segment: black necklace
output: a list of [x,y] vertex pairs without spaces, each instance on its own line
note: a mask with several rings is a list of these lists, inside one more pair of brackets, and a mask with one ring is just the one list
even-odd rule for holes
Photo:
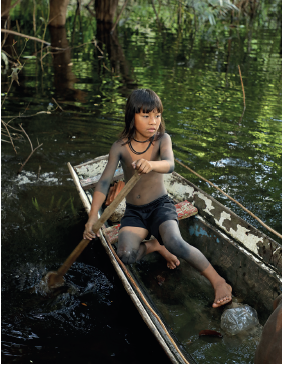
[[[143,141],[141,142],[146,142],[150,140],[150,141],[147,147],[144,151],[140,152],[137,152],[133,147],[131,143],[131,142],[130,140],[128,144],[130,149],[134,154],[139,155],[144,154],[150,147],[151,146],[154,139],[154,136],[152,136],[152,137],[145,141]],[[142,141],[138,141],[134,139],[136,142],[140,142]]]
[[149,141],[152,137],[150,137],[150,138],[144,141],[140,141],[135,139],[134,137],[133,140],[139,143],[144,143]]

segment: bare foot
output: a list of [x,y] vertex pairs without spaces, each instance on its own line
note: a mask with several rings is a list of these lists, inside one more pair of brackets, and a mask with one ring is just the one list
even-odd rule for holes
[[181,264],[177,257],[167,250],[164,245],[160,245],[160,244],[157,239],[153,239],[146,242],[145,243],[147,249],[146,254],[148,254],[154,251],[156,251],[158,252],[166,259],[167,263],[167,267],[171,269],[174,269]]
[[161,246],[161,250],[160,248],[159,253],[166,259],[167,263],[167,267],[170,269],[174,269],[181,264],[178,258],[170,252],[163,246]]
[[213,305],[211,306],[215,308],[219,307],[228,303],[232,300],[232,294],[231,296],[232,291],[232,287],[229,285],[224,281],[220,281],[219,283],[214,286],[215,294],[215,299]]

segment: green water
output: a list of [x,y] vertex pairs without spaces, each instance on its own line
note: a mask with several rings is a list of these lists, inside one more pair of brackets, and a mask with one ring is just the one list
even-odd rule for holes
[[[28,40],[24,51],[25,39],[14,37],[17,42],[12,48],[12,37],[7,40],[4,50],[12,55],[18,54],[24,67],[19,74],[19,86],[14,82],[2,108],[2,119],[7,122],[20,113],[31,117],[15,119],[9,123],[17,129],[20,122],[36,148],[38,143],[43,143],[26,164],[21,174],[17,175],[18,169],[30,153],[30,145],[25,136],[15,141],[17,156],[9,143],[2,142],[2,336],[4,361],[16,363],[31,362],[104,362],[112,363],[137,362],[166,362],[161,350],[148,333],[139,318],[102,251],[92,245],[76,266],[69,271],[67,279],[76,290],[60,294],[47,300],[30,291],[47,271],[58,268],[80,239],[86,217],[66,165],[69,160],[74,165],[107,153],[123,127],[123,112],[126,99],[132,89],[139,87],[149,87],[159,94],[163,102],[167,133],[171,134],[175,157],[214,183],[260,217],[267,224],[281,233],[281,219],[282,87],[282,62],[281,19],[278,0],[267,2],[254,18],[234,19],[231,26],[229,16],[215,25],[179,25],[171,20],[169,7],[161,7],[160,14],[162,28],[158,28],[152,7],[133,2],[125,11],[115,32],[112,36],[99,27],[90,12],[83,5],[80,14],[76,16],[76,4],[68,7],[66,27],[54,30],[47,28],[45,38],[57,47],[69,45],[73,47],[65,52],[46,55],[42,60],[29,57],[40,50],[41,45]],[[11,30],[33,35],[33,1],[23,0],[11,13]],[[209,193],[258,228],[263,228],[234,204],[177,164],[175,170]],[[37,4],[36,26],[37,36],[42,34],[47,13],[46,3]],[[11,64],[8,70],[2,69],[2,94],[8,90],[11,80]],[[194,358],[201,363],[217,362],[206,351]],[[243,93],[237,65],[241,68],[246,98],[246,109],[243,115]],[[91,42],[95,37],[103,54]],[[140,345],[148,349],[148,353],[140,352]],[[250,351],[245,361],[251,363]],[[63,110],[57,108],[54,98]],[[10,140],[2,134],[2,140]]]

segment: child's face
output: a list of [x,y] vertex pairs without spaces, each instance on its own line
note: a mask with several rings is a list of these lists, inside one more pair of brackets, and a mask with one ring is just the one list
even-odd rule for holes
[[135,113],[135,118],[134,118],[136,133],[136,139],[138,139],[138,135],[141,141],[143,137],[144,140],[151,137],[158,131],[160,123],[161,123],[161,113],[159,113],[156,109],[148,113],[143,113],[142,109],[139,113]]

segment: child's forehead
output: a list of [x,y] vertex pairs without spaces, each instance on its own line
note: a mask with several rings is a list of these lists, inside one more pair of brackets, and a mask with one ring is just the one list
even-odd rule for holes
[[143,110],[143,107],[141,107],[139,112],[136,113],[147,113],[145,114],[151,113],[158,114],[160,113],[157,108],[152,109],[154,110],[148,111],[145,107]]

